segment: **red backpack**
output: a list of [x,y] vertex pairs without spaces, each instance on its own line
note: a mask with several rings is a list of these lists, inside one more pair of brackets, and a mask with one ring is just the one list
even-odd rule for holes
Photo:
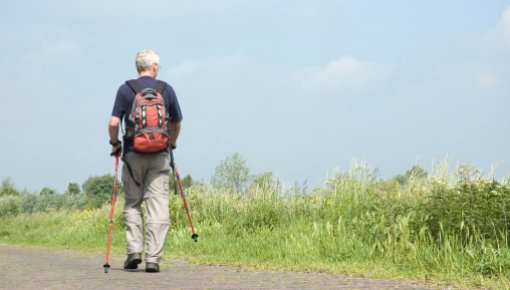
[[131,143],[132,148],[135,152],[146,153],[160,152],[168,149],[169,143],[168,115],[162,93],[167,83],[158,80],[154,88],[148,88],[142,89],[140,85],[134,79],[126,82],[129,87],[136,93],[135,98],[127,119],[126,126],[126,140]]

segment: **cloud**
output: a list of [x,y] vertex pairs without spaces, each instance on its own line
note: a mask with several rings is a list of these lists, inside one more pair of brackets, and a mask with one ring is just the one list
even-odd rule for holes
[[322,91],[357,90],[379,83],[387,77],[392,69],[390,65],[372,63],[359,60],[349,55],[333,60],[323,66],[319,66],[305,67],[297,73],[302,82],[304,88],[309,89]]
[[23,57],[23,62],[26,64],[31,66],[45,64],[72,64],[82,58],[83,54],[83,48],[81,44],[73,40],[65,39],[59,39],[59,40],[43,42],[37,50],[29,52]]
[[484,37],[485,42],[490,44],[500,46],[498,45],[510,46],[510,6],[508,6],[503,12],[498,24],[487,32]]
[[489,73],[484,73],[486,74],[480,74],[476,79],[476,83],[479,88],[484,89],[495,89],[499,87],[501,83],[501,79],[497,75]]
[[176,65],[171,68],[169,73],[171,78],[180,78],[185,77],[191,75],[200,68],[202,62],[195,60],[187,60],[185,61],[180,63]]
[[171,67],[167,72],[163,73],[161,77],[170,81],[175,87],[178,95],[187,96],[183,99],[184,105],[195,107],[204,107],[203,111],[220,104],[231,112],[235,111],[245,116],[247,112],[255,113],[261,110],[278,114],[282,111],[288,111],[289,105],[293,107],[293,112],[308,111],[310,106],[336,106],[340,103],[363,99],[368,101],[379,96],[376,92],[380,91],[392,81],[387,80],[393,75],[394,64],[368,62],[348,55],[333,59],[323,64],[293,68],[273,64],[269,64],[241,54],[235,54],[229,57],[201,60],[187,60]]
[[178,80],[187,80],[199,78],[207,83],[216,85],[220,82],[224,85],[228,86],[238,84],[239,82],[246,83],[250,80],[246,77],[247,75],[252,76],[257,73],[253,70],[260,68],[260,64],[253,59],[242,54],[235,54],[227,57],[208,59],[198,60],[194,59],[190,60],[185,60],[178,64],[170,68],[168,73],[162,76]]

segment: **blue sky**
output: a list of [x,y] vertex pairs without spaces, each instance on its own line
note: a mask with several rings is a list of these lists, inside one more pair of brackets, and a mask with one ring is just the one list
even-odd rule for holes
[[220,160],[238,151],[245,157],[252,172],[272,171],[286,183],[322,184],[335,168],[346,170],[353,159],[362,160],[379,169],[383,179],[403,173],[416,163],[430,171],[433,163],[448,155],[453,164],[470,164],[488,173],[495,164],[497,176],[507,176],[510,171],[510,83],[510,1],[235,1],[90,1],[19,1],[0,4],[0,35],[2,40],[0,66],[1,99],[4,104],[0,118],[0,178],[10,177],[17,187],[37,191],[46,185],[63,192],[69,182],[83,183],[89,176],[113,173],[114,160],[109,157],[107,126],[117,88],[124,80],[136,77],[133,57],[140,48],[151,47],[160,53],[162,68],[159,77],[173,85],[180,101],[184,117],[176,158],[181,173],[208,182]]

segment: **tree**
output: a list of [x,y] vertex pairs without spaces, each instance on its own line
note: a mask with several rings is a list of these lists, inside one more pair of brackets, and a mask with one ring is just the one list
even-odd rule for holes
[[9,195],[19,195],[19,193],[16,188],[14,184],[9,177],[2,179],[2,181],[0,187],[0,196]]
[[74,183],[70,182],[68,185],[66,192],[67,195],[77,195],[81,193],[80,185],[78,183]]
[[216,167],[214,176],[211,179],[211,184],[214,188],[231,192],[236,193],[240,193],[244,191],[246,187],[249,180],[250,172],[245,159],[239,153],[235,153],[221,161],[219,165]]
[[114,177],[110,174],[105,174],[107,175],[90,177],[84,182],[83,187],[84,192],[88,195],[97,196],[106,194],[107,195],[111,194],[113,187]]
[[[114,176],[107,174],[102,176],[94,176],[87,179],[84,183],[82,187],[87,199],[87,203],[89,207],[100,207],[106,202],[110,200],[110,197],[113,191]],[[117,181],[117,194],[122,193],[122,188],[121,184]]]
[[193,185],[193,180],[191,176],[188,174],[181,180],[183,188],[187,188],[191,187],[192,183]]
[[411,178],[415,178],[422,179],[427,178],[428,174],[427,171],[418,165],[414,165],[411,169],[407,170],[406,173],[402,176],[403,175],[398,175],[393,178],[396,181],[401,185],[403,185],[407,183]]
[[[182,178],[181,177],[181,182],[184,190],[185,190],[191,187],[191,186],[194,182],[191,176],[189,174]],[[175,191],[174,190],[177,185],[177,189],[179,192],[179,190],[176,178],[173,177],[173,175],[170,175],[169,183],[171,191]]]
[[55,195],[57,193],[56,190],[53,189],[49,187],[45,187],[40,191],[40,195],[43,196]]

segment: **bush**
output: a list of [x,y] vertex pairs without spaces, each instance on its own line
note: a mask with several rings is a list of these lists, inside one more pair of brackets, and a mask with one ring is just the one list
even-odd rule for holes
[[437,239],[446,233],[455,235],[460,238],[465,242],[472,241],[476,239],[485,239],[493,241],[503,240],[507,245],[510,237],[510,186],[502,184],[494,180],[485,180],[481,178],[473,181],[461,176],[461,180],[452,188],[436,185],[432,191],[426,203],[423,207],[423,215],[428,215],[427,224],[433,236]]
[[20,196],[7,195],[5,196],[0,196],[0,217],[11,215],[16,215],[20,213],[22,206],[22,202]]
[[[114,176],[110,174],[99,176],[94,176],[87,179],[83,185],[83,190],[86,196],[87,202],[86,200],[87,207],[92,208],[98,208],[102,206],[110,200],[113,190]],[[120,195],[122,192],[122,183],[117,181],[117,195]]]
[[84,195],[73,195],[73,196],[57,194],[45,195],[36,195],[29,193],[24,193],[17,196],[8,195],[10,196],[0,196],[0,216],[15,215],[21,213],[31,213],[51,210],[68,209],[83,209],[85,206],[85,199]]

